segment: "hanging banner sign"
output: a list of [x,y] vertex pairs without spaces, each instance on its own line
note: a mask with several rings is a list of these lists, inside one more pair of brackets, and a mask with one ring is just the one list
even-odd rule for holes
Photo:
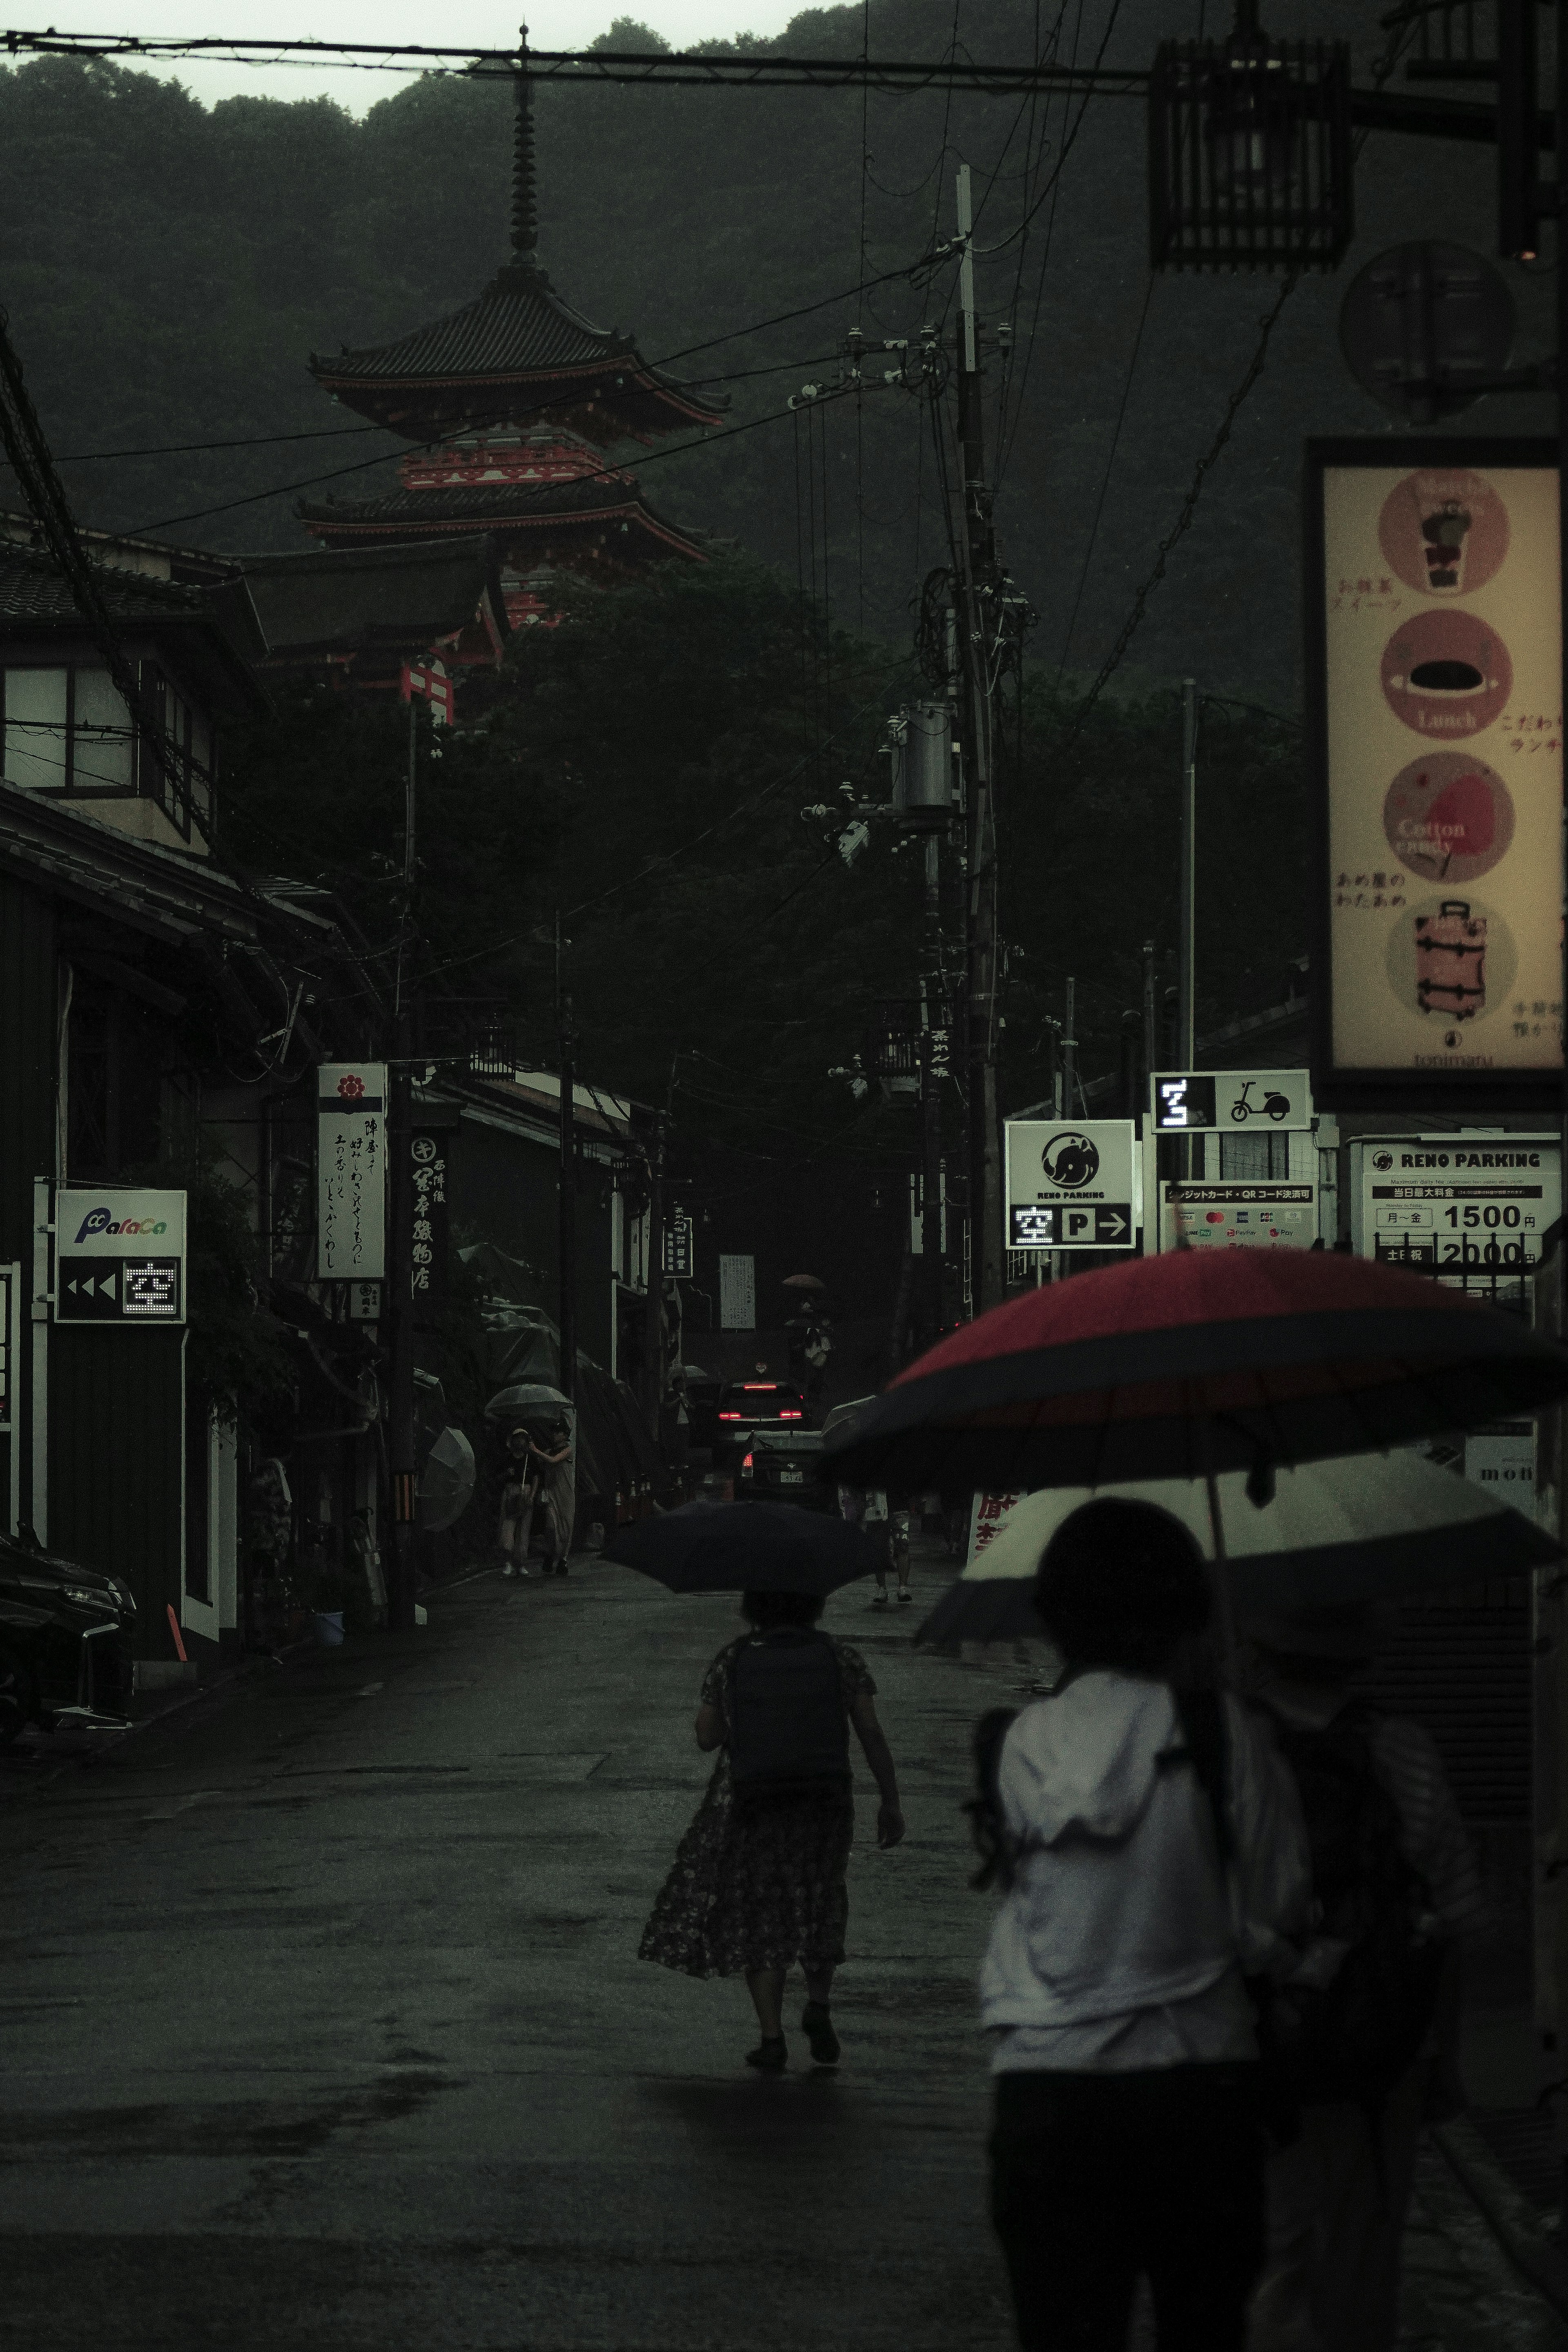
[[1310,1129],[1314,1112],[1308,1071],[1296,1070],[1206,1073],[1165,1073],[1153,1075],[1151,1083],[1154,1130],[1162,1135],[1213,1131],[1252,1134]]
[[321,1066],[318,1070],[318,1276],[321,1280],[378,1281],[385,1276],[386,1110],[386,1068],[383,1064]]
[[1475,1138],[1451,1135],[1357,1139],[1361,1166],[1361,1249],[1367,1255],[1415,1255],[1431,1260],[1438,1271],[1516,1270],[1540,1263],[1543,1235],[1562,1216],[1561,1150],[1557,1140],[1523,1135]]
[[725,1329],[756,1329],[755,1279],[755,1255],[720,1254],[720,1328]]
[[1251,1248],[1310,1248],[1318,1237],[1317,1188],[1310,1183],[1236,1182],[1215,1183],[1180,1181],[1163,1183],[1161,1247]]
[[1006,1246],[1013,1249],[1059,1248],[1105,1250],[1135,1247],[1134,1124],[1130,1120],[1065,1122],[1018,1120],[1005,1122]]
[[663,1238],[663,1271],[666,1276],[679,1280],[693,1279],[693,1220],[689,1214],[679,1213],[665,1224]]
[[182,1325],[185,1319],[184,1280],[186,1195],[184,1191],[99,1190],[62,1190],[56,1194],[56,1321],[149,1325]]
[[1563,693],[1557,470],[1551,443],[1420,440],[1308,444],[1310,676],[1322,856],[1318,946],[1313,950],[1314,1087],[1331,1108],[1404,1100],[1530,1109],[1555,1105],[1563,1063],[1562,919]]

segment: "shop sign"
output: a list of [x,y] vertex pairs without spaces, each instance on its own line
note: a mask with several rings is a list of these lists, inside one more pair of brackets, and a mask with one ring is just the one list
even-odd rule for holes
[[1535,1108],[1554,1101],[1563,1063],[1562,917],[1563,690],[1557,467],[1550,443],[1385,441],[1309,445],[1309,524],[1314,572],[1307,596],[1315,645],[1309,664],[1322,853],[1318,948],[1313,950],[1314,1080],[1319,1097],[1333,1106],[1394,1099]]
[[1004,1528],[1013,1509],[1023,1497],[1019,1492],[999,1495],[975,1495],[972,1502],[969,1535],[965,1565],[970,1566]]
[[444,1300],[448,1286],[449,1212],[447,1195],[447,1166],[445,1131],[416,1131],[410,1141],[412,1207],[410,1291],[416,1306]]
[[720,1254],[720,1327],[724,1329],[756,1329],[755,1277],[755,1255]]

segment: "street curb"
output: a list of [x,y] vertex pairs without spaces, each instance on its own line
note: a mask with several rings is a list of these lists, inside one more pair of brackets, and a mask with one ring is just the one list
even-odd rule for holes
[[1539,2215],[1503,2171],[1473,2124],[1463,2116],[1432,2128],[1432,2138],[1458,2180],[1480,2212],[1509,2259],[1561,2318],[1568,2322],[1568,2263],[1542,2226]]

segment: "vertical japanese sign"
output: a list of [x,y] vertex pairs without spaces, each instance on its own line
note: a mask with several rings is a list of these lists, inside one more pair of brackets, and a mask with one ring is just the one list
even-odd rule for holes
[[721,1255],[720,1258],[720,1327],[725,1329],[756,1329],[755,1285],[755,1260],[752,1255]]
[[666,1276],[676,1279],[691,1280],[693,1273],[693,1221],[689,1214],[678,1211],[665,1226],[663,1244],[664,1272]]
[[413,1216],[411,1243],[410,1293],[416,1307],[443,1301],[447,1288],[449,1233],[446,1137],[443,1133],[418,1131],[412,1136],[410,1146]]
[[1423,441],[1310,445],[1308,474],[1312,553],[1321,571],[1308,597],[1318,646],[1310,665],[1324,850],[1320,950],[1314,952],[1315,1090],[1334,1104],[1395,1097],[1531,1108],[1554,1100],[1563,1060],[1562,917],[1563,694],[1557,473],[1551,444]]
[[976,1559],[1002,1531],[1016,1504],[1023,1498],[1020,1493],[992,1495],[976,1493],[972,1501],[969,1537],[965,1566],[972,1565]]
[[322,1280],[378,1281],[385,1276],[386,1172],[385,1122],[386,1084],[384,1065],[321,1066],[318,1071],[318,1276]]

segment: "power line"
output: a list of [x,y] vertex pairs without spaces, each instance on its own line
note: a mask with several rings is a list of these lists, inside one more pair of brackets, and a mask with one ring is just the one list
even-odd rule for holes
[[[11,55],[58,55],[100,60],[198,58],[240,65],[332,64],[339,69],[414,73],[454,69],[468,78],[554,81],[743,89],[804,86],[827,89],[864,86],[914,93],[938,87],[1005,97],[1038,87],[1088,87],[1089,76],[1068,80],[1060,68],[959,63],[955,50],[940,61],[809,58],[764,53],[597,51],[528,51],[525,58],[504,50],[417,44],[338,43],[307,39],[61,34],[50,28],[42,32],[10,30],[0,37]],[[1145,70],[1121,69],[1099,77],[1094,85],[1108,94],[1140,96],[1149,81]]]
[[1058,667],[1057,681],[1059,686],[1076,627],[1121,436],[1155,281],[1153,271],[1150,272],[1126,373],[1111,443],[1102,478],[1089,539]]
[[[318,428],[178,445],[160,445],[126,450],[77,453],[54,458],[57,465],[136,459],[172,455],[197,454],[255,447],[320,438],[357,436],[380,432],[397,438],[394,428],[374,423],[350,427]],[[834,352],[699,379],[683,379],[683,389],[699,389],[827,364],[840,354]],[[445,445],[416,444],[421,447]]]
[[1131,611],[1108,657],[1075,715],[1063,751],[1070,749],[1142,622],[1150,595],[1163,577],[1170,554],[1190,526],[1206,478],[1227,443],[1239,411],[1263,372],[1272,334],[1289,298],[1299,282],[1300,271],[1288,274],[1273,306],[1261,323],[1258,340],[1246,372],[1230,396],[1216,434],[1207,451],[1199,459],[1176,522],[1161,544],[1152,571],[1139,590]]

